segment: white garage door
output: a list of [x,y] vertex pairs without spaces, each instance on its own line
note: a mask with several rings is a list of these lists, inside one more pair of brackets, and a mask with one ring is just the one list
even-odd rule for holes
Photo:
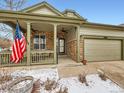
[[119,40],[104,40],[90,39],[85,39],[84,42],[84,58],[89,61],[104,61],[117,60],[121,60],[121,41]]

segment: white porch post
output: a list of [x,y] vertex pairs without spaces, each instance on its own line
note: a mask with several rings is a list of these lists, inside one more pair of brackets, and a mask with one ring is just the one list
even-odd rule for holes
[[54,63],[57,63],[57,50],[56,47],[57,49],[56,45],[57,35],[57,24],[54,24]]
[[80,26],[77,26],[76,32],[77,44],[77,62],[80,62]]
[[122,39],[122,60],[124,60],[124,39]]
[[30,39],[31,35],[30,37],[31,33],[31,27],[29,22],[27,22],[27,65],[30,65],[30,60],[31,62],[30,57],[30,50],[31,52],[30,45]]

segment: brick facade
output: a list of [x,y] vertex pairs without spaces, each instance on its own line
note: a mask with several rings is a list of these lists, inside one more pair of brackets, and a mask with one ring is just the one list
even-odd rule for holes
[[51,50],[53,50],[54,46],[54,36],[53,32],[47,32],[45,33],[46,37],[46,49]]
[[[76,51],[77,47],[77,41],[75,40],[73,40],[67,43],[67,55],[72,58],[72,59],[76,61],[77,59],[77,51],[76,53],[77,49]],[[81,38],[80,43],[80,61],[84,60],[83,59],[83,40]]]
[[57,35],[58,38],[64,38],[65,40],[66,36],[65,38],[65,33],[63,32],[58,32]]
[[76,51],[77,45],[77,41],[75,40],[71,40],[73,41],[67,42],[67,55],[72,58],[72,59],[76,61],[77,57],[75,56],[77,55]]
[[32,33],[31,36],[31,49],[34,49],[34,40],[33,42],[34,38],[34,35],[40,34],[41,35],[45,35],[46,37],[46,49],[49,50],[53,50],[54,46],[54,33],[49,31],[50,32],[47,31],[45,32],[41,31],[43,32]]
[[[33,39],[35,34],[39,34],[42,35],[42,34],[46,35],[46,49],[51,50],[53,50],[54,46],[54,33],[49,31],[45,31],[47,32],[42,32],[32,33],[31,36],[31,49],[33,49],[34,45],[33,44],[33,40],[35,39]],[[72,59],[76,61],[77,59],[77,42],[74,38],[74,40],[67,41],[65,45],[66,50],[65,54],[66,54]],[[80,40],[80,60],[84,59],[83,58],[83,40]],[[61,32],[58,32],[57,35],[58,38],[64,38],[66,41],[66,37],[65,33]]]
[[[77,47],[77,41],[75,40],[73,40],[67,43],[67,55],[72,58],[72,59],[76,61],[77,59],[77,51],[76,53],[77,49],[76,51]],[[84,52],[83,54],[84,50],[83,52],[83,46],[84,42],[82,36],[80,39],[80,61],[84,60],[83,59],[83,58]]]

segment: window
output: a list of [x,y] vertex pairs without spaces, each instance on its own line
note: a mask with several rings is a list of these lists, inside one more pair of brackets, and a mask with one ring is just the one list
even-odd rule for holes
[[41,35],[43,36],[40,36],[40,49],[45,49],[46,42],[45,35]]
[[34,49],[39,49],[39,37],[40,36],[36,35],[34,37]]
[[34,49],[45,49],[46,47],[46,36],[44,35],[35,35],[34,38]]
[[64,53],[65,49],[65,40],[63,39],[59,39],[59,53]]

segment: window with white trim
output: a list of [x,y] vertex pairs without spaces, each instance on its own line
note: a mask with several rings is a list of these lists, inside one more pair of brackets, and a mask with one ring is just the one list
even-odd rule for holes
[[34,38],[34,49],[46,49],[46,36],[44,35],[35,35]]

